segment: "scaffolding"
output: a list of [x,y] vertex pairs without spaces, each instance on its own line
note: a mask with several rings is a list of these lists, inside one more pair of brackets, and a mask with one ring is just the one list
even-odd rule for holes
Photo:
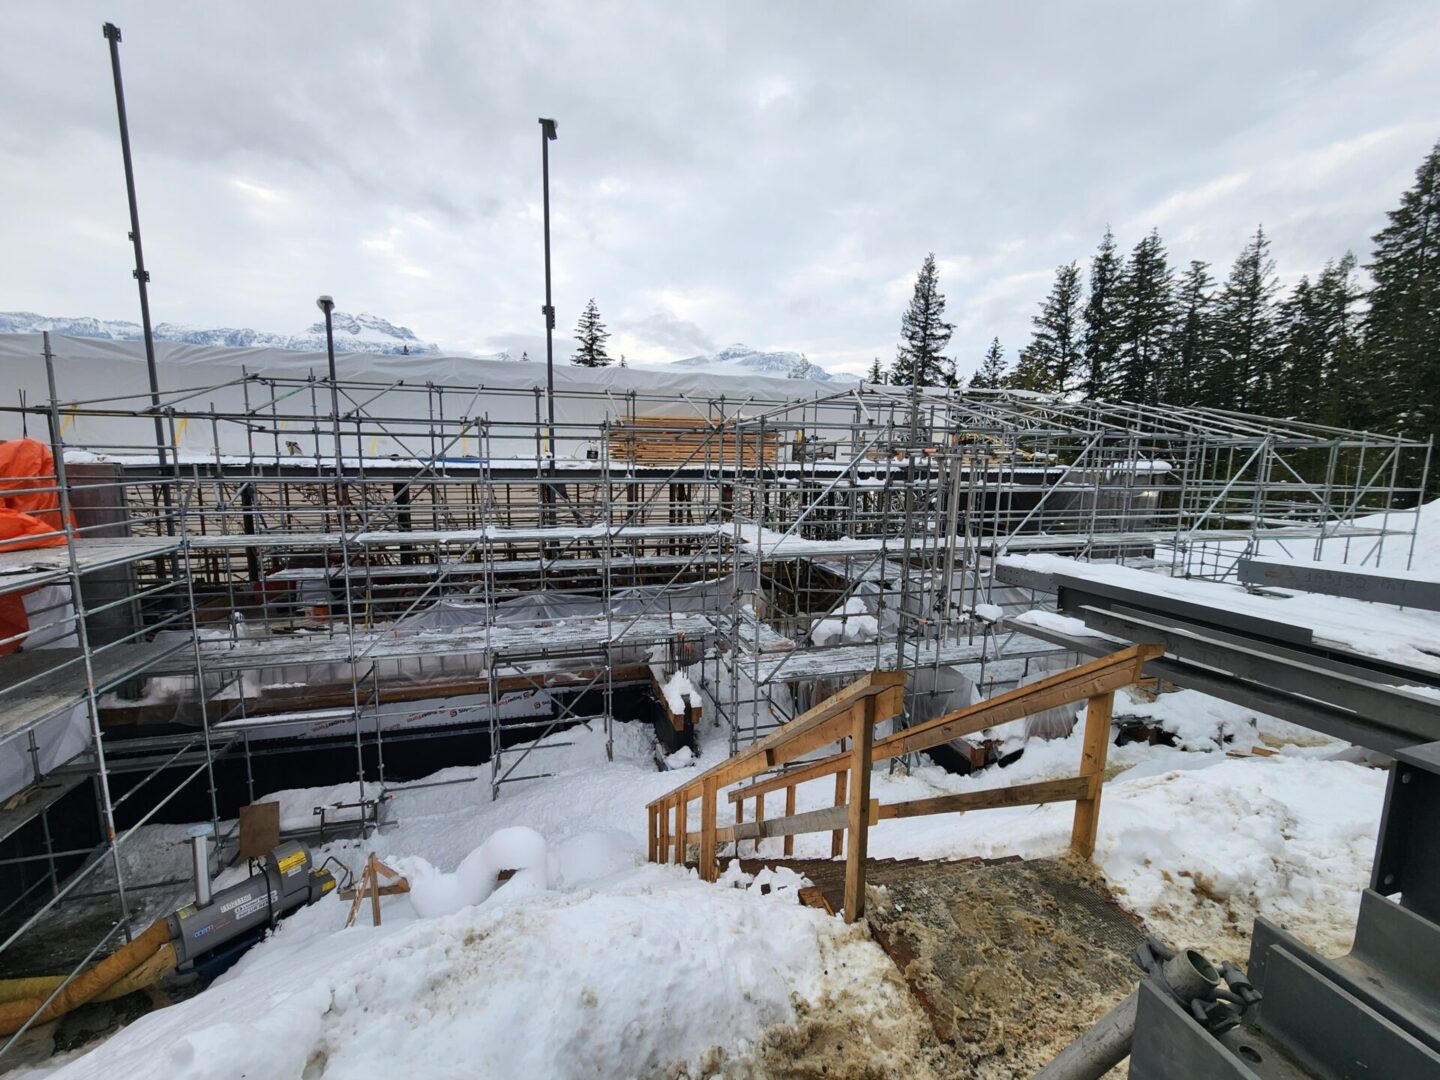
[[[1264,551],[1408,568],[1430,461],[1427,442],[1213,410],[1077,401],[1012,391],[954,391],[862,385],[704,396],[671,377],[646,390],[567,382],[557,393],[553,443],[540,387],[266,374],[81,401],[60,397],[48,335],[33,360],[47,371],[47,395],[2,409],[7,437],[40,431],[54,454],[64,545],[0,553],[0,593],[59,588],[59,599],[13,645],[53,624],[74,639],[0,656],[0,745],[22,746],[28,772],[0,808],[0,861],[24,870],[6,902],[0,958],[90,880],[115,901],[92,956],[131,931],[136,890],[184,882],[135,882],[123,845],[193,784],[202,788],[217,867],[235,854],[231,808],[256,800],[255,760],[341,746],[353,755],[360,829],[374,824],[389,793],[386,747],[429,738],[471,738],[492,800],[509,784],[542,776],[553,735],[581,723],[602,728],[612,749],[615,720],[639,718],[673,675],[690,672],[704,702],[701,722],[721,725],[732,751],[762,737],[861,671],[907,671],[906,725],[1024,681],[1057,647],[1006,626],[1034,597],[991,576],[998,554],[1047,553],[1149,566],[1192,578],[1233,579],[1236,558]],[[89,784],[99,841],[65,843],[50,826],[55,807]],[[243,764],[243,791],[221,790],[215,766],[223,760]]]

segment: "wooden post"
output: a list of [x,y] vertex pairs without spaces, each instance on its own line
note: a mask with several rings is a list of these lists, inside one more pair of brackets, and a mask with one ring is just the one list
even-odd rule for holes
[[[786,788],[785,815],[790,816],[796,813],[796,785],[792,784]],[[783,842],[783,853],[786,858],[794,855],[794,835],[785,835]]]
[[1088,793],[1076,801],[1072,830],[1071,849],[1078,856],[1089,859],[1093,856],[1097,834],[1102,789],[1110,740],[1114,691],[1089,698],[1086,715],[1080,775],[1089,781]]
[[876,712],[875,699],[870,697],[853,709],[852,746],[851,753],[844,904],[844,919],[846,923],[855,923],[864,914],[865,864],[867,855],[870,812],[870,793],[872,739]]
[[700,879],[713,883],[718,877],[718,867],[716,857],[716,829],[718,786],[714,779],[708,779],[702,782],[701,809],[701,836],[699,858]]
[[[765,820],[765,805],[766,795],[763,793],[757,796],[755,802],[755,823],[759,824]],[[760,852],[761,838],[758,837],[753,840],[753,853],[756,858],[760,857]]]
[[647,862],[657,862],[658,832],[658,813],[656,808],[650,806],[648,810],[647,827]]
[[373,851],[368,857],[366,875],[370,891],[372,911],[372,924],[378,927],[381,923],[380,894],[378,879],[377,858]]
[[668,862],[670,857],[670,823],[671,809],[668,800],[661,803],[659,810],[660,817],[658,851],[658,856],[656,861],[663,864]]
[[687,841],[688,813],[688,792],[681,791],[677,800],[676,844],[675,863],[681,866],[685,865]]
[[[834,806],[840,806],[845,805],[848,771],[843,769],[835,774]],[[844,850],[844,830],[837,829],[832,832],[831,857],[836,858],[842,855]]]

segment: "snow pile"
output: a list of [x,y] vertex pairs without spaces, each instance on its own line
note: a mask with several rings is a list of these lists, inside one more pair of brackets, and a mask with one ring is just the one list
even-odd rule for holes
[[825,617],[817,621],[810,630],[810,642],[816,646],[831,645],[842,641],[856,643],[872,641],[878,636],[879,628],[876,618],[871,614],[864,600],[858,597],[851,597]]
[[495,891],[499,873],[503,870],[518,871],[506,885],[509,894],[546,890],[550,884],[546,842],[540,834],[522,826],[499,830],[463,859],[453,873],[444,873],[419,856],[395,860],[395,868],[409,880],[411,888],[409,899],[419,916],[429,918],[451,914],[483,902]]
[[700,702],[696,689],[689,676],[683,669],[667,678],[661,687],[668,710],[674,714],[683,714],[688,705],[698,706]]
[[715,888],[675,868],[648,866],[631,871],[604,890],[536,894],[519,903],[491,903],[430,920],[404,920],[402,903],[389,903],[384,926],[338,930],[345,906],[327,903],[301,911],[203,995],[146,1016],[55,1075],[65,1080],[166,1075],[208,1080],[260,1077],[424,1075],[435,1076],[555,1077],[660,1075],[706,1058],[706,1073],[717,1072],[716,1042],[743,1049],[772,1025],[794,1022],[797,1003],[818,1003],[843,980],[885,980],[889,961],[859,930],[797,905],[775,903],[750,892]]
[[1258,738],[1257,715],[1253,710],[1187,689],[1161,695],[1151,702],[1132,700],[1116,704],[1117,717],[1151,721],[1176,738],[1176,745],[1183,749],[1205,751],[1239,741],[1251,746]]
[[738,859],[731,859],[717,879],[717,883],[723,886],[747,890],[756,894],[782,898],[790,902],[795,902],[799,890],[813,884],[808,877],[788,867],[765,867],[753,875],[744,871]]

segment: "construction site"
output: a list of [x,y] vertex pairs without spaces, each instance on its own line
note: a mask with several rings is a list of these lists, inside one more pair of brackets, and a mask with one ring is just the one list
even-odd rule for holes
[[[19,384],[0,421],[9,455],[0,501],[33,522],[0,549],[0,583],[8,602],[0,672],[0,973],[26,986],[8,994],[0,1063],[58,1016],[180,972],[223,968],[291,908],[290,867],[306,869],[305,904],[336,888],[380,906],[373,854],[421,793],[452,786],[468,804],[500,807],[557,774],[551,760],[580,735],[603,743],[606,759],[640,727],[654,733],[650,767],[662,788],[636,822],[650,862],[683,862],[714,883],[724,854],[794,859],[796,837],[816,833],[842,875],[814,904],[853,923],[865,913],[866,834],[881,820],[1073,801],[1072,853],[1093,857],[1111,735],[1156,742],[1156,727],[1126,729],[1113,695],[1137,685],[1155,699],[1193,690],[1397,759],[1421,796],[1388,808],[1375,889],[1360,917],[1423,924],[1426,955],[1437,956],[1435,862],[1420,836],[1440,805],[1440,660],[1421,646],[1404,656],[1375,608],[1430,618],[1440,586],[1412,568],[1431,459],[1427,442],[1210,410],[1138,407],[1024,394],[595,370],[558,372],[549,393],[540,367],[448,357],[386,367],[376,358],[159,345],[152,393],[139,345],[45,336],[0,337],[0,362]],[[999,775],[1013,749],[999,725],[1030,723],[1027,735],[1080,740],[1075,709],[1089,701],[1075,777],[906,801],[877,801],[870,780],[936,766],[955,776]],[[1419,1062],[1436,1074],[1435,990],[1388,972],[1370,998],[1286,941],[1298,981],[1337,980],[1332,1002],[1375,1015],[1376,1060]],[[1130,1076],[1192,1076],[1164,1056],[1186,1039],[1238,1069],[1262,1068],[1169,997],[1142,998]],[[1294,1071],[1318,1012],[1278,1005],[1287,986],[1273,957],[1252,1041],[1293,1071],[1209,1072],[1203,1075],[1350,1075]],[[178,930],[248,865],[268,885],[208,942]],[[97,979],[97,961],[131,947],[154,920],[169,964],[125,964]],[[1354,641],[1304,625],[1312,594],[1357,610]],[[158,861],[126,847],[163,825],[179,855]],[[319,866],[337,843],[365,847],[370,864]],[[1185,1028],[1163,1052],[1141,1050],[1161,1022]],[[935,1031],[954,1039],[957,1021],[931,989]],[[288,788],[333,792],[305,806],[268,797]],[[819,779],[824,805],[802,811],[804,783]]]

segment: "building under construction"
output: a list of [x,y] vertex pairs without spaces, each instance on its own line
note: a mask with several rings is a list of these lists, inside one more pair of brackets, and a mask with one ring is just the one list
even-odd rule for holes
[[[0,338],[0,360],[20,392],[0,410],[0,437],[41,444],[53,466],[0,480],[4,500],[52,496],[56,527],[0,548],[0,587],[14,609],[0,659],[0,969],[68,909],[85,911],[91,957],[119,940],[153,892],[177,882],[126,862],[126,838],[145,823],[211,821],[215,866],[235,861],[237,811],[275,788],[357,782],[355,798],[316,808],[313,831],[369,829],[405,811],[386,786],[455,764],[487,763],[488,797],[546,773],[547,737],[577,724],[651,721],[669,750],[689,742],[697,725],[719,724],[733,752],[756,742],[865,672],[904,671],[903,728],[1027,682],[1073,651],[1011,619],[1055,597],[994,573],[997,556],[1042,552],[1164,570],[1178,577],[1230,580],[1244,556],[1274,551],[1401,571],[1409,567],[1431,448],[1404,438],[1210,410],[1069,400],[1014,391],[957,391],[604,369],[557,370],[551,398],[542,366],[468,359],[317,355],[159,344],[159,393],[151,399],[139,344],[11,334]],[[984,764],[984,746],[954,746],[955,768]]]

